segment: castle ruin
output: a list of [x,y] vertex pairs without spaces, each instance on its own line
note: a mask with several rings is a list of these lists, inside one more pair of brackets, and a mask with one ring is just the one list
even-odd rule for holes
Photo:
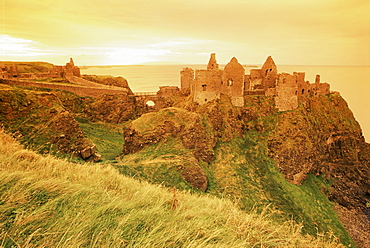
[[67,62],[65,66],[55,66],[55,64],[51,70],[50,69],[50,74],[49,76],[53,78],[61,78],[65,77],[74,76],[80,77],[80,68],[74,65],[73,59],[71,58],[70,57],[70,61],[68,64]]
[[312,84],[305,80],[305,72],[294,72],[293,75],[286,73],[278,73],[277,67],[271,56],[267,58],[261,69],[251,69],[249,75],[245,73],[245,69],[234,56],[222,71],[219,67],[216,60],[216,53],[212,53],[206,70],[194,70],[190,68],[184,68],[180,73],[180,78],[181,92],[186,95],[191,95],[194,101],[201,105],[213,100],[220,99],[221,93],[230,97],[234,106],[244,106],[244,96],[249,95],[257,95],[274,96],[276,107],[281,111],[292,110],[298,107],[299,101],[305,102],[308,95],[315,96],[330,94],[330,85],[327,83],[321,83],[319,74],[316,77],[315,83]]
[[16,64],[14,63],[9,66],[5,66],[5,64],[0,64],[0,79],[35,79],[58,78],[66,78],[70,76],[75,76],[80,77],[80,68],[74,65],[73,59],[71,58],[70,57],[70,61],[68,64],[67,62],[65,66],[59,66],[53,65],[49,72],[29,73],[20,73]]

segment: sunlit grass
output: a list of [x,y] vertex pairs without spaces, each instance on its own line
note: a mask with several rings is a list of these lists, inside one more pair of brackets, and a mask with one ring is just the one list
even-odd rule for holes
[[254,210],[248,213],[241,210],[229,200],[204,195],[199,196],[142,182],[120,175],[117,170],[108,165],[96,164],[76,164],[49,156],[43,156],[24,149],[5,133],[0,131],[0,246],[12,247],[275,247],[340,247],[333,236],[328,240],[301,235],[301,226],[288,222],[278,224],[270,222],[268,213],[257,214]]

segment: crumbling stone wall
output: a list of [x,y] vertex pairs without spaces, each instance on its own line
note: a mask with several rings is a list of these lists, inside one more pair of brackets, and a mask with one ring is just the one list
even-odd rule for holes
[[158,96],[163,97],[170,97],[176,95],[180,93],[180,89],[176,86],[162,86],[158,88],[160,88],[160,89],[157,93]]
[[64,71],[62,66],[53,66],[53,67],[50,71],[50,77],[55,78],[65,77],[64,76]]
[[194,92],[194,70],[190,68],[186,67],[187,68],[183,68],[180,73],[180,84],[181,91],[184,95],[188,95]]
[[275,103],[277,108],[281,111],[291,110],[297,108],[298,106],[298,98],[297,94],[298,92],[297,75],[291,75],[287,73],[282,73],[278,75],[276,89]]
[[184,68],[182,71],[182,85],[190,85],[190,92],[193,96],[194,103],[204,104],[213,100],[220,99],[220,95],[223,94],[230,96],[232,101],[235,106],[244,106],[244,91],[245,79],[244,81],[245,70],[235,57],[226,65],[224,70],[219,69],[219,67],[216,61],[215,54],[211,54],[211,56],[206,70],[196,70],[194,79],[192,79],[192,70],[188,68]]
[[92,87],[88,87],[73,85],[54,84],[50,83],[44,83],[28,81],[10,80],[0,79],[0,83],[7,84],[31,87],[37,87],[63,90],[71,92],[79,96],[86,97],[95,97],[93,98],[99,97],[104,94],[123,94],[128,95],[128,90],[124,88],[119,89],[98,88]]
[[330,85],[327,83],[321,83],[320,80],[320,75],[316,75],[315,83],[310,85],[310,91],[312,95],[316,96],[328,94],[330,93]]
[[193,97],[194,101],[200,104],[204,104],[210,101],[221,98],[220,97],[220,90],[222,79],[222,70],[216,69],[209,69],[205,70],[196,70],[195,74],[194,89]]
[[216,60],[216,56],[215,58],[216,54],[214,53],[212,53],[208,64],[207,66],[207,70],[209,70],[218,69],[219,67],[219,66]]

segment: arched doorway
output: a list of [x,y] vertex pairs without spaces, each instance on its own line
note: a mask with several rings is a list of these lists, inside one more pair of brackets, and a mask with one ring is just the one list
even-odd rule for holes
[[146,100],[146,104],[145,102],[146,106],[150,107],[154,107],[155,105],[154,101],[150,100],[148,100],[147,102]]

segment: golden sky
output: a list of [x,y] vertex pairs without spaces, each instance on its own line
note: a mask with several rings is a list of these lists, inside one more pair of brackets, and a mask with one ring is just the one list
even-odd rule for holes
[[226,63],[235,55],[243,64],[261,64],[270,54],[279,64],[302,65],[370,65],[370,0],[206,0],[65,0],[61,1],[49,0],[0,0],[0,60],[27,61],[40,60],[62,65],[72,57],[79,65],[136,64],[148,62],[156,62],[203,63],[207,61],[211,52],[216,52],[218,61]]

